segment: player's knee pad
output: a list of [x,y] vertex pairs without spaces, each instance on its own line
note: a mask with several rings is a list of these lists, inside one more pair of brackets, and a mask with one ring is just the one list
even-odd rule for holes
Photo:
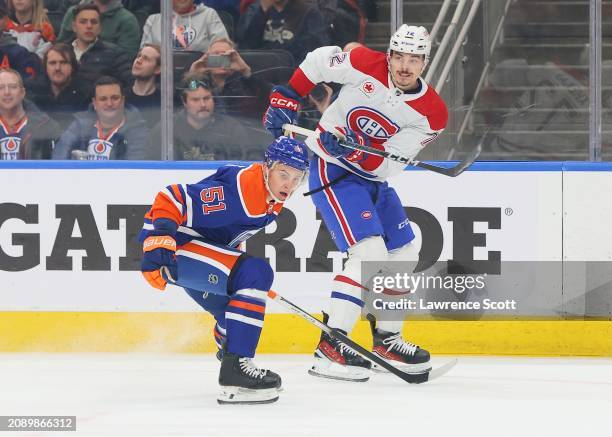
[[239,290],[246,289],[253,289],[267,291],[271,288],[274,277],[274,273],[270,265],[266,260],[259,258],[250,256],[245,254],[243,258],[237,263],[230,275],[229,292],[233,293]]
[[383,262],[387,260],[388,254],[383,238],[379,236],[372,237],[369,237],[359,241],[348,249],[348,259],[345,264],[343,271],[344,275],[348,276],[355,280],[360,280],[361,272],[361,262],[366,261],[376,261]]

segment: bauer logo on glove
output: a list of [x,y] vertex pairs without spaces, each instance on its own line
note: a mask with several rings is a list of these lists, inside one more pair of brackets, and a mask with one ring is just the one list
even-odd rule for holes
[[[176,259],[175,253],[176,249],[176,242],[173,237],[166,235],[157,236],[153,235],[146,238],[143,243],[143,257],[141,265],[141,271],[144,277],[151,286],[160,290],[165,290],[167,279],[174,280],[178,277]],[[165,273],[165,278],[162,273]]]
[[151,236],[146,239],[143,244],[143,252],[148,252],[159,248],[163,248],[168,250],[175,251],[176,249],[176,242],[173,238],[166,236]]

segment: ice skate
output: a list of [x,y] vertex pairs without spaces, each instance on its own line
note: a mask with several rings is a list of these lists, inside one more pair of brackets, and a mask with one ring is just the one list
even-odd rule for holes
[[[308,373],[314,376],[326,378],[358,382],[364,382],[369,379],[371,364],[369,361],[362,357],[340,341],[333,338],[328,333],[322,332],[320,341],[314,354],[315,358],[315,362],[309,370]],[[324,313],[324,322],[327,322],[327,314]]]
[[[383,331],[375,327],[376,323],[375,320],[369,319],[373,337],[373,353],[384,359],[391,364],[408,373],[421,373],[431,370],[430,355],[428,351],[403,339],[400,332],[394,333]],[[376,372],[387,372],[387,370],[375,364],[374,362],[372,370]]]
[[219,404],[251,404],[272,403],[278,400],[282,382],[279,375],[269,370],[258,368],[253,362],[251,358],[246,357],[242,357],[225,351],[221,364],[219,379],[219,383],[221,387],[221,392],[217,400]]

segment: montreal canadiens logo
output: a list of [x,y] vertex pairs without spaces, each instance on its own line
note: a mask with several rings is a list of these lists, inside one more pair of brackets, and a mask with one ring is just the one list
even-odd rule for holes
[[394,135],[399,131],[399,126],[381,113],[369,107],[356,107],[349,112],[347,116],[347,125],[353,130],[359,131],[366,135],[375,141],[385,141]]
[[361,216],[362,218],[367,220],[371,218],[372,216],[372,212],[370,211],[363,211],[361,214]]
[[14,137],[10,136],[12,137],[6,137],[1,139],[0,142],[0,147],[4,153],[7,153],[19,151],[21,139],[18,137]]

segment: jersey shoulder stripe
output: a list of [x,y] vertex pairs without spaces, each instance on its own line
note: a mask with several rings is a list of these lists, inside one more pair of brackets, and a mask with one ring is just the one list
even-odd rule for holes
[[432,130],[441,130],[445,128],[448,120],[448,111],[445,103],[437,93],[430,85],[424,95],[414,100],[410,100],[405,102],[407,105],[427,118],[430,126]]
[[[253,218],[265,216],[268,212],[267,191],[264,180],[264,163],[255,163],[250,166],[239,171],[237,175],[237,189],[242,206],[244,211],[247,216]],[[283,207],[283,203],[276,203],[273,208],[274,214],[278,214]]]
[[350,61],[353,68],[363,73],[372,77],[381,83],[386,87],[388,87],[388,69],[387,54],[373,50],[366,47],[357,47],[350,51]]

